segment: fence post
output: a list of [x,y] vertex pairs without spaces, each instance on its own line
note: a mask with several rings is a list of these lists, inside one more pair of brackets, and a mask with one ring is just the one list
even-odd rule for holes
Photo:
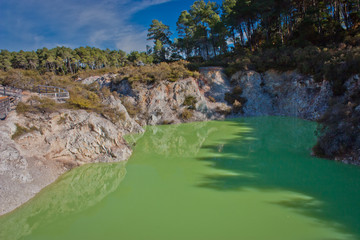
[[5,113],[5,119],[7,117],[8,113],[8,105],[7,107],[8,103],[7,105],[8,101],[4,101],[5,105],[4,103]]

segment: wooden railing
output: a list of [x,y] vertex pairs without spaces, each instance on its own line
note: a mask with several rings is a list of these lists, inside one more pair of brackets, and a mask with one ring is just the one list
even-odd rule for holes
[[0,96],[6,96],[10,98],[10,102],[12,105],[16,105],[20,100],[21,102],[22,96],[22,90],[20,89],[0,85]]
[[[17,103],[21,101],[22,99],[22,91],[23,90],[10,87],[0,85],[0,117],[1,119],[5,119],[10,111],[11,111],[11,107],[17,105]],[[53,86],[40,85],[40,86],[35,87],[34,91],[37,92],[40,97],[46,97],[54,99],[57,101],[62,101],[70,98],[70,96],[69,92],[65,89]]]
[[70,97],[69,92],[65,89],[53,86],[40,85],[38,86],[37,86],[35,90],[36,90],[40,97],[44,96],[45,97],[51,98],[57,100],[62,100],[69,99]]
[[10,111],[11,109],[11,104],[10,97],[0,97],[0,117],[1,119],[5,119]]
[[12,109],[12,106],[14,106],[19,102],[21,101],[22,97],[22,90],[6,86],[4,86],[0,85],[0,119],[5,119],[9,113]]

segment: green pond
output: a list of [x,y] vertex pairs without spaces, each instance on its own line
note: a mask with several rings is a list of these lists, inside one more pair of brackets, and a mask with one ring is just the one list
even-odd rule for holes
[[43,190],[33,199],[18,209],[0,218],[0,239],[77,239],[174,240],[230,240],[234,239],[265,240],[311,240],[360,239],[360,168],[310,156],[310,151],[316,140],[315,133],[316,123],[287,117],[260,117],[175,125],[146,127],[146,134],[127,136],[127,141],[134,146],[134,153],[127,163],[98,164],[88,165],[70,171],[53,184]]

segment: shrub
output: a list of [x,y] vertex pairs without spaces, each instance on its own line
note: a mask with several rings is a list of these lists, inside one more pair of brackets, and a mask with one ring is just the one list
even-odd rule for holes
[[142,66],[127,66],[122,68],[118,71],[119,75],[116,79],[113,79],[113,83],[117,83],[126,78],[130,83],[138,82],[145,83],[153,83],[157,81],[165,81],[163,80],[173,81],[173,82],[178,80],[190,77],[198,77],[198,73],[188,70],[187,65],[189,63],[183,60],[171,63],[167,63],[163,62],[155,65],[149,66],[150,65]]
[[25,103],[21,102],[17,105],[16,109],[17,113],[22,114],[29,112],[29,113],[38,114],[50,113],[58,111],[60,109],[64,108],[63,104],[56,103],[53,99],[46,98],[32,97]]
[[184,101],[183,104],[184,106],[188,106],[188,109],[195,109],[195,106],[197,102],[196,98],[193,96],[186,96]]
[[237,95],[241,95],[243,93],[243,89],[239,86],[235,86],[233,89],[232,93]]
[[238,113],[243,112],[243,104],[237,100],[235,100],[233,104],[233,111],[234,113]]
[[39,71],[31,70],[13,69],[6,72],[0,72],[0,84],[26,90],[36,91],[36,86],[41,85],[48,85],[60,87],[69,86],[73,85],[73,80],[72,82],[71,76],[60,76],[53,74],[55,73],[48,72],[42,75],[41,75]]
[[243,105],[245,104],[247,100],[245,98],[241,97],[241,95],[243,92],[242,88],[238,86],[237,86],[233,88],[232,92],[228,93],[225,93],[225,95],[224,100],[230,105],[232,105],[233,112],[237,113],[242,112]]
[[132,118],[139,114],[141,111],[142,110],[138,107],[134,105],[128,101],[124,99],[122,99],[122,103],[123,105],[126,109],[128,113]]
[[222,108],[218,106],[217,106],[215,110],[216,110],[216,112],[222,115],[228,116],[227,115],[231,114],[231,109],[230,107],[226,108]]
[[15,140],[19,138],[21,136],[27,133],[29,133],[35,131],[39,131],[39,129],[33,126],[34,127],[28,128],[24,127],[18,124],[14,124],[16,125],[16,130],[14,134],[12,135],[12,139]]
[[171,120],[163,120],[161,124],[164,125],[169,125],[173,123],[175,121]]
[[192,118],[193,116],[193,112],[191,110],[185,109],[184,109],[180,115],[180,118],[183,120],[188,120]]
[[124,121],[126,120],[126,116],[124,112],[121,112],[116,109],[112,108],[105,108],[101,111],[98,112],[104,117],[109,120],[114,124],[120,121],[120,120]]
[[34,111],[34,108],[30,105],[28,105],[22,102],[21,103],[20,101],[16,107],[16,112],[19,114],[25,114],[23,113]]
[[95,109],[101,107],[100,100],[99,96],[95,93],[79,86],[78,86],[68,92],[70,92],[70,99],[67,101],[70,106],[77,109],[84,109],[88,110]]
[[109,73],[113,73],[117,72],[117,68],[113,67],[109,67],[105,68],[92,70],[92,69],[81,70],[75,75],[74,76],[75,79],[78,78],[84,79],[93,76],[97,76]]
[[232,105],[237,101],[242,104],[246,102],[246,99],[242,97],[241,98],[242,90],[240,87],[235,87],[232,92],[229,93],[225,93],[225,95],[224,99],[228,104]]

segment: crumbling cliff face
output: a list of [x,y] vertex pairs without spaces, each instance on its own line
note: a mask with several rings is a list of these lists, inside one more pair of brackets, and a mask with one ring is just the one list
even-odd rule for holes
[[345,89],[344,94],[335,97],[330,101],[330,106],[319,121],[321,124],[322,129],[319,129],[320,135],[317,143],[313,150],[313,151],[316,156],[328,158],[350,164],[360,165],[360,75],[355,75],[346,81],[344,85]]
[[[273,71],[268,71],[262,74],[252,71],[241,71],[233,75],[230,80],[223,72],[222,68],[200,68],[201,76],[198,80],[191,78],[173,82],[162,81],[149,85],[130,83],[125,79],[116,84],[110,84],[111,89],[121,95],[126,106],[132,107],[134,111],[133,118],[142,125],[152,125],[168,123],[177,123],[191,121],[200,121],[216,119],[223,119],[227,117],[276,115],[297,117],[309,120],[319,119],[325,112],[328,107],[328,102],[332,96],[331,85],[326,81],[318,83],[311,77],[301,75],[295,72],[280,73]],[[228,93],[231,98],[244,100],[230,102],[226,97]],[[194,99],[194,103],[192,107],[187,101],[190,97]],[[184,116],[183,112],[189,110],[191,114]]]
[[312,77],[303,76],[295,72],[290,72],[280,73],[273,71],[268,71],[262,74],[252,71],[245,71],[234,74],[231,79],[232,84],[241,88],[242,92],[241,97],[245,98],[246,102],[243,106],[243,112],[242,116],[260,116],[269,115],[292,116],[310,120],[314,120],[318,119],[324,114],[328,107],[328,103],[332,95],[331,87],[328,82],[316,83]]
[[[0,123],[0,196],[0,214],[10,211],[34,196],[40,190],[68,170],[87,163],[124,161],[130,157],[132,151],[123,138],[123,134],[143,132],[142,128],[132,119],[128,115],[125,109],[117,99],[109,97],[109,104],[115,104],[124,114],[123,119],[117,123],[113,123],[97,114],[79,110],[64,110],[54,113],[41,115],[33,114],[17,115],[14,111],[7,120]],[[12,139],[19,126],[30,130],[17,138]]]
[[120,83],[111,85],[111,90],[119,93],[122,98],[125,105],[133,109],[133,118],[142,125],[151,125],[175,123],[220,119],[224,119],[230,108],[224,100],[224,95],[230,88],[229,82],[222,69],[214,68],[202,69],[202,76],[198,79],[190,78],[181,80],[174,82],[167,81],[157,82],[151,85],[137,84],[135,83],[131,84],[126,80],[122,80]]

